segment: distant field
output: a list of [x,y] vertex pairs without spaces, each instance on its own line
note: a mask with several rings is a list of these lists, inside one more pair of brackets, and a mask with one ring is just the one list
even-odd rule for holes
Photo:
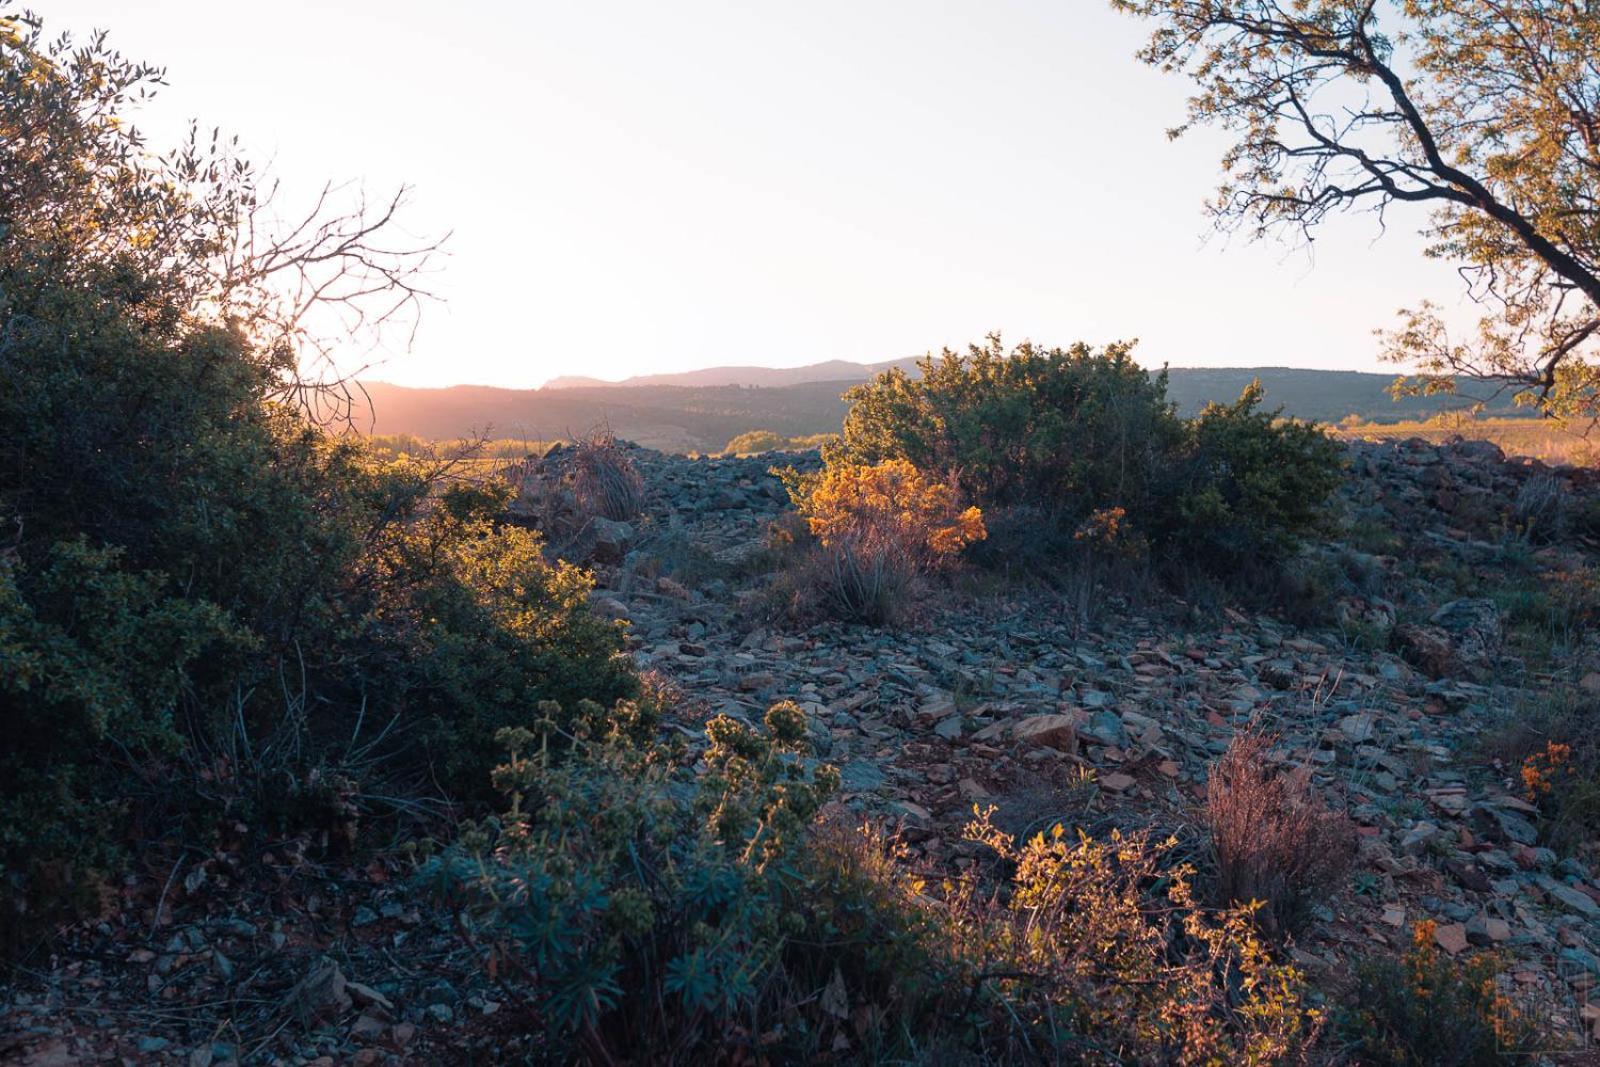
[[1534,418],[1490,418],[1475,420],[1436,420],[1390,423],[1339,423],[1330,427],[1339,437],[1370,440],[1397,440],[1416,437],[1438,443],[1456,436],[1493,441],[1508,454],[1538,458],[1546,462],[1579,465],[1593,465],[1600,456],[1600,434],[1588,440],[1581,434],[1550,420]]

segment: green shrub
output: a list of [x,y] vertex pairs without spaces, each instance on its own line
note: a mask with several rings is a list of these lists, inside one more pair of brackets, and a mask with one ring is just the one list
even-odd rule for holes
[[112,873],[133,813],[160,829],[215,823],[219,803],[250,826],[293,810],[320,782],[441,783],[464,801],[485,790],[497,728],[526,722],[543,699],[649,729],[618,628],[587,613],[588,578],[544,559],[533,535],[491,525],[505,488],[445,484],[436,466],[407,457],[379,461],[357,440],[328,433],[287,401],[310,388],[296,376],[295,322],[273,318],[275,284],[253,273],[216,274],[239,261],[254,194],[248,165],[188,147],[169,160],[151,158],[121,113],[155,74],[93,44],[45,43],[37,27],[0,15],[0,130],[35,129],[50,135],[0,138],[0,185],[7,195],[0,232],[0,670],[0,915],[28,917],[14,928],[47,929],[42,908],[94,893],[93,871]]
[[722,453],[726,455],[736,455],[762,453],[781,450],[787,443],[785,438],[771,430],[752,430],[738,435],[729,440]]
[[840,441],[823,449],[829,466],[908,460],[922,470],[955,479],[966,497],[984,506],[993,528],[987,555],[1010,563],[1042,538],[1056,555],[1102,554],[1103,516],[1117,514],[1117,552],[1143,544],[1163,568],[1227,574],[1282,560],[1315,528],[1340,476],[1339,446],[1317,428],[1261,409],[1262,390],[1253,383],[1233,405],[1212,405],[1194,420],[1180,419],[1166,396],[1166,373],[1149,375],[1133,361],[1130,343],[1045,350],[1026,342],[1007,353],[995,336],[984,345],[923,360],[919,379],[895,368],[846,394],[851,404]]
[[1254,381],[1232,405],[1209,404],[1186,428],[1186,438],[1163,506],[1156,507],[1154,536],[1160,543],[1209,569],[1228,573],[1243,570],[1257,562],[1279,560],[1289,555],[1302,537],[1319,526],[1326,503],[1340,482],[1340,448],[1335,441],[1313,425],[1282,417],[1280,412],[1259,410],[1265,391]]
[[1122,503],[1132,511],[1152,494],[1160,459],[1178,446],[1183,429],[1165,395],[1165,375],[1150,376],[1132,359],[1132,344],[1118,343],[1098,352],[1081,343],[1069,349],[1041,349],[1026,341],[1006,354],[997,335],[982,346],[971,346],[965,356],[950,350],[922,361],[920,378],[895,368],[845,394],[850,406],[838,444],[825,449],[825,460],[869,465],[904,458],[920,469],[953,475],[967,498],[994,505],[1042,504],[1059,513],[1065,525],[1076,526],[1098,508]]
[[694,779],[665,760],[665,750],[638,747],[619,731],[575,736],[573,750],[557,756],[551,742],[567,732],[556,724],[561,709],[547,703],[543,723],[501,733],[512,759],[495,772],[496,783],[513,797],[505,819],[466,831],[449,851],[428,863],[420,877],[473,919],[494,970],[528,978],[552,1059],[567,1059],[582,1051],[600,1061],[716,1049],[769,998],[786,938],[805,924],[789,907],[791,891],[802,879],[806,825],[839,780],[831,767],[806,768],[806,721],[797,706],[774,704],[759,731],[723,716],[709,722],[704,774]]
[[1357,966],[1355,987],[1339,1021],[1357,1062],[1375,1067],[1490,1067],[1528,1062],[1532,1055],[1551,1050],[1536,1020],[1517,1007],[1501,988],[1499,963],[1493,956],[1477,956],[1459,965],[1443,955],[1434,943],[1434,923],[1429,919],[1413,927],[1413,943],[1401,957],[1374,957]]

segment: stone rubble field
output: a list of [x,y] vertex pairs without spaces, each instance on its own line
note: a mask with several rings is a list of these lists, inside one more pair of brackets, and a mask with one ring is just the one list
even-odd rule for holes
[[[1196,624],[1173,610],[1143,612],[1114,602],[1083,623],[1066,597],[1043,589],[981,597],[949,592],[917,625],[894,631],[825,624],[794,631],[760,617],[758,559],[787,498],[769,468],[794,456],[688,459],[639,450],[636,460],[653,492],[647,517],[606,535],[613,562],[599,564],[598,608],[631,623],[633,656],[683,693],[690,716],[725,714],[754,723],[773,700],[794,699],[811,717],[817,753],[841,769],[845,807],[902,826],[905,839],[928,859],[966,865],[975,849],[958,832],[977,806],[995,805],[1000,825],[1031,834],[1055,823],[1184,830],[1203,798],[1207,769],[1241,728],[1258,725],[1278,735],[1284,765],[1308,768],[1320,793],[1355,819],[1361,845],[1352,889],[1323,903],[1293,951],[1314,981],[1337,980],[1355,954],[1405,944],[1414,921],[1434,919],[1439,947],[1454,956],[1492,945],[1511,954],[1520,995],[1600,1034],[1600,1008],[1584,1006],[1600,975],[1600,885],[1590,864],[1542,848],[1516,767],[1496,767],[1478,750],[1483,735],[1544,695],[1557,679],[1518,660],[1494,599],[1459,596],[1403,569],[1397,556],[1494,574],[1506,551],[1499,526],[1524,512],[1594,499],[1594,474],[1507,458],[1490,442],[1349,444],[1350,482],[1341,502],[1346,525],[1377,522],[1398,536],[1397,554],[1380,556],[1337,541],[1314,550],[1356,581],[1332,603],[1332,624],[1306,627],[1226,608]],[[1565,538],[1531,550],[1536,568],[1559,576],[1596,561],[1596,545]],[[1588,644],[1554,667],[1584,692],[1600,693],[1600,646]]]

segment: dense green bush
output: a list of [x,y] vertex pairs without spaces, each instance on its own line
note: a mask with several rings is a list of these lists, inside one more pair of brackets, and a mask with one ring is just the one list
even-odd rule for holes
[[1151,495],[1159,459],[1177,447],[1183,429],[1165,395],[1165,375],[1150,376],[1132,360],[1132,344],[1114,344],[1098,352],[1081,343],[1069,349],[1042,349],[1026,341],[1006,354],[997,335],[963,355],[947,350],[922,362],[920,378],[895,368],[845,394],[850,405],[839,442],[825,450],[825,459],[867,465],[903,458],[921,469],[954,474],[967,498],[995,505],[1046,504],[1074,524],[1107,502],[1140,502]]
[[1187,425],[1184,444],[1172,469],[1165,506],[1155,507],[1152,524],[1156,538],[1182,555],[1224,572],[1238,571],[1257,561],[1284,559],[1322,520],[1325,504],[1340,482],[1340,458],[1338,443],[1313,425],[1259,409],[1265,394],[1258,383],[1252,383],[1232,405],[1210,404]]
[[0,923],[44,929],[28,909],[94,891],[93,871],[110,871],[134,808],[152,828],[183,824],[170,806],[201,792],[248,822],[289,810],[273,794],[295,791],[329,765],[358,783],[376,777],[443,784],[459,800],[485,792],[497,728],[528,722],[538,701],[608,709],[637,691],[617,627],[587,613],[588,577],[543,559],[534,536],[490,524],[505,489],[442,483],[439,468],[415,459],[377,460],[355,440],[325,432],[287,401],[300,394],[293,322],[273,317],[273,282],[238,265],[254,192],[244,163],[185,150],[165,161],[151,158],[119,112],[155,75],[94,45],[43,44],[40,31],[0,14],[0,429],[0,829]]
[[729,440],[722,453],[729,455],[737,455],[769,452],[783,449],[787,443],[787,439],[770,430],[752,430],[740,434]]
[[1316,428],[1260,409],[1262,391],[1254,384],[1232,405],[1211,405],[1197,419],[1182,420],[1166,397],[1166,373],[1150,375],[1134,362],[1129,343],[1046,350],[1025,342],[1006,353],[996,336],[984,345],[923,360],[917,379],[895,368],[852,390],[841,440],[823,450],[829,465],[866,464],[905,458],[921,469],[954,477],[968,498],[984,506],[992,531],[987,553],[1002,559],[1015,552],[1022,537],[1043,537],[1057,550],[1105,546],[1106,516],[1116,515],[1117,550],[1147,547],[1162,565],[1225,573],[1285,556],[1314,525],[1339,476],[1338,446]]
[[467,829],[447,853],[430,861],[420,876],[478,925],[494,968],[530,978],[552,1059],[566,1059],[585,1046],[601,1062],[617,1055],[653,1057],[718,1046],[771,991],[768,987],[786,938],[804,924],[785,906],[789,890],[800,881],[807,824],[839,780],[831,767],[806,768],[806,720],[793,704],[773,705],[760,732],[723,716],[709,722],[705,775],[693,780],[676,771],[663,748],[637,747],[617,730],[580,737],[576,749],[557,759],[550,743],[568,732],[558,728],[559,706],[546,704],[546,722],[502,733],[512,757],[494,776],[513,801],[505,820]]

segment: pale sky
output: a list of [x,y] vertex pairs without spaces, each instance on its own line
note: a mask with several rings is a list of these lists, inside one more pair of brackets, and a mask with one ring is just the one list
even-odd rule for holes
[[976,340],[992,330],[1053,345],[1139,336],[1143,363],[1380,369],[1373,330],[1423,296],[1459,303],[1452,270],[1420,257],[1419,216],[1396,211],[1381,242],[1371,219],[1353,218],[1325,230],[1314,252],[1212,237],[1200,206],[1215,184],[1220,139],[1210,132],[1169,143],[1163,131],[1181,120],[1187,83],[1140,66],[1132,57],[1144,31],[1101,0],[650,2],[275,0],[267,6],[211,0],[50,0],[47,30],[106,28],[125,55],[166,65],[171,86],[138,117],[155,141],[169,140],[190,116],[238,134],[256,159],[270,158],[292,194],[309,197],[325,178],[362,180],[379,193],[403,182],[416,186],[412,230],[454,233],[436,288],[448,302],[430,309],[411,352],[395,352],[369,376],[414,385],[473,383],[525,387],[565,373],[612,378],[730,363],[791,366],[834,358],[875,362]]

